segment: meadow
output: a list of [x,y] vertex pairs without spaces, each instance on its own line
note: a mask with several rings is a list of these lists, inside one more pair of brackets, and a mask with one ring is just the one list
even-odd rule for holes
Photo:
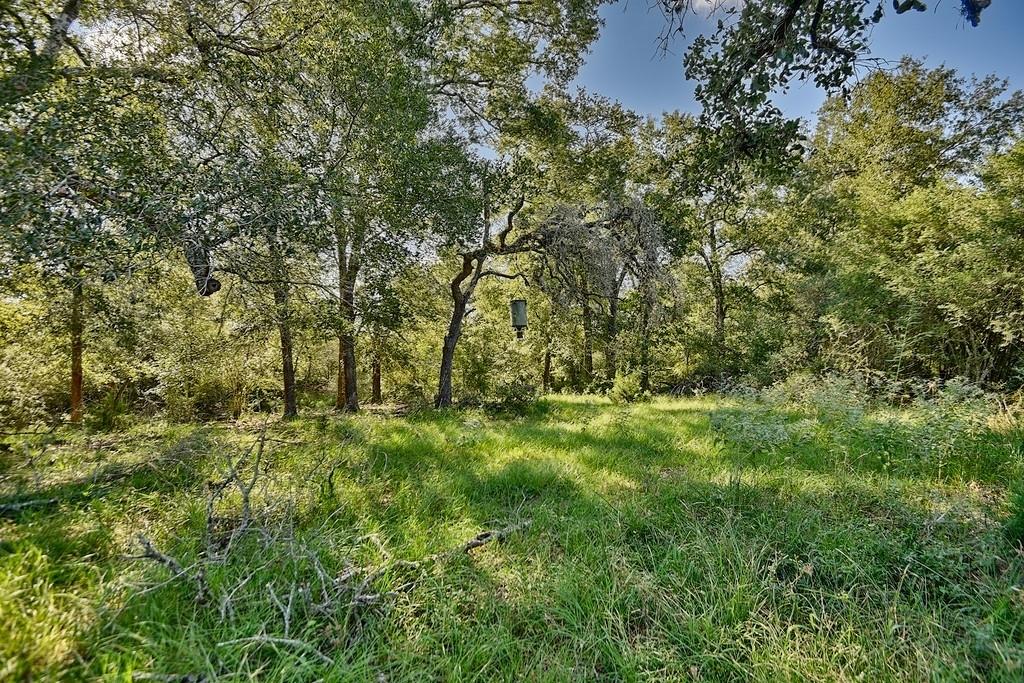
[[844,406],[839,391],[830,402],[769,401],[756,397],[661,398],[619,406],[602,397],[552,396],[516,415],[461,410],[349,416],[326,413],[288,421],[262,418],[198,425],[140,420],[117,433],[64,428],[48,434],[5,436],[0,488],[0,680],[98,679],[115,681],[726,680],[1021,680],[1024,675],[1024,552],[1006,528],[1014,511],[1011,488],[1024,469],[1024,438],[1018,424],[989,414],[983,421],[958,404],[892,408]]

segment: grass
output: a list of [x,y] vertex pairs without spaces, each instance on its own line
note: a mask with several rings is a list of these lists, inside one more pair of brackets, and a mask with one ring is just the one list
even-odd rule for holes
[[[58,502],[7,512],[0,526],[0,679],[360,681],[479,680],[1024,680],[1024,557],[1002,534],[1009,487],[1024,468],[1021,432],[991,429],[935,453],[914,426],[915,415],[859,416],[853,423],[745,402],[709,398],[614,406],[598,398],[549,398],[526,417],[501,419],[475,413],[425,413],[403,417],[321,415],[269,426],[265,466],[252,493],[254,526],[232,543],[224,562],[205,562],[210,598],[197,604],[195,582],[151,561],[137,560],[139,532],[187,568],[200,564],[206,544],[207,481],[223,476],[225,459],[253,442],[257,424],[173,425],[146,422],[120,434],[64,433],[18,441],[3,456],[0,503],[53,498]],[[366,608],[339,601],[326,610],[315,608],[320,569],[333,578],[370,565],[384,569],[366,590],[401,592]],[[530,527],[467,554],[455,553],[412,571],[394,563],[454,549],[478,533],[527,521]],[[238,494],[219,502],[214,512],[228,529],[239,522]]]

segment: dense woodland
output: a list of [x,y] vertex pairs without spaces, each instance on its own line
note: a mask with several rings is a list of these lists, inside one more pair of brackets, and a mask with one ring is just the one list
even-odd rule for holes
[[[3,115],[3,353],[0,413],[11,426],[137,412],[206,420],[273,408],[294,416],[304,404],[356,410],[361,403],[477,404],[535,391],[608,391],[617,379],[649,392],[712,389],[737,380],[763,386],[796,371],[857,372],[893,382],[958,378],[1013,392],[1022,379],[1021,211],[1024,98],[998,79],[927,68],[911,59],[859,79],[827,102],[814,129],[784,118],[765,98],[722,115],[670,113],[656,120],[641,117],[600,96],[566,88],[598,29],[593,6],[576,3],[436,5],[357,3],[342,10],[275,2],[163,8],[70,3],[68,13],[82,28],[56,36],[30,4],[7,12]],[[507,301],[528,300],[530,332],[517,343],[508,324]]]
[[[0,493],[0,616],[0,676],[197,680],[462,680],[771,680],[1010,679],[1024,666],[1024,609],[1020,602],[1024,491],[1012,502],[1013,482],[1024,475],[1024,96],[999,76],[870,58],[871,27],[934,3],[849,0],[660,1],[666,29],[650,45],[672,46],[699,13],[721,20],[713,33],[691,37],[682,60],[701,109],[646,117],[573,82],[601,28],[600,0],[203,0],[9,0],[0,6]],[[457,558],[532,528],[526,540],[510,542],[505,579],[482,578]],[[829,93],[815,122],[787,117],[773,97],[804,81]],[[976,31],[991,1],[965,0],[945,9]],[[510,300],[526,300],[529,324],[520,339],[510,323]],[[703,612],[688,622],[680,594],[700,596]],[[746,639],[733,626],[764,616],[763,630]],[[685,549],[707,563],[704,574],[683,563]],[[508,607],[517,590],[541,601]]]

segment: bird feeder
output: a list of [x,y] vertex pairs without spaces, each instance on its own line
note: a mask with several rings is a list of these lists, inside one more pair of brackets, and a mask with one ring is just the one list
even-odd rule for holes
[[517,338],[521,340],[524,336],[524,331],[527,327],[527,303],[525,299],[515,299],[510,302],[511,322],[512,326],[516,331]]

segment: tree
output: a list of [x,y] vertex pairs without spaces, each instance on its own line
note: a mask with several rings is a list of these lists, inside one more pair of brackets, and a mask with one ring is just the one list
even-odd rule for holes
[[242,15],[237,12],[237,4],[219,0],[198,4],[154,2],[147,0],[64,0],[51,3],[32,0],[9,0],[0,7],[0,111],[50,88],[76,88],[85,83],[107,83],[115,87],[168,85],[180,87],[222,68],[224,59],[234,56],[257,57],[279,51],[296,36],[291,24],[276,21],[287,14],[289,8],[273,0],[253,0]]
[[[687,78],[699,82],[695,94],[710,115],[735,120],[747,112],[765,109],[771,93],[788,88],[793,81],[810,81],[831,94],[842,91],[859,66],[867,60],[871,28],[886,16],[886,3],[882,0],[750,0],[742,3],[720,0],[698,3],[693,0],[656,0],[666,20],[666,28],[662,35],[662,44],[666,46],[672,35],[683,31],[687,16],[709,7],[709,14],[721,17],[713,34],[697,36],[688,50],[684,60]],[[978,25],[982,11],[990,6],[992,0],[961,0],[961,13],[974,26]],[[897,15],[912,11],[924,12],[929,4],[921,0],[893,0],[892,9]]]
[[993,206],[985,188],[986,158],[1000,158],[1021,135],[1024,115],[1020,93],[1007,93],[1005,84],[994,78],[967,80],[946,69],[926,70],[918,63],[906,60],[894,74],[874,74],[857,86],[846,100],[831,99],[823,109],[809,162],[798,175],[775,219],[782,229],[803,241],[802,253],[790,263],[803,277],[801,304],[815,324],[819,358],[831,367],[881,372],[897,377],[966,375],[979,382],[1003,381],[1012,375],[1017,356],[1015,333],[1003,334],[1002,329],[1013,329],[1018,296],[1003,278],[1014,269],[1006,259],[1019,248],[1009,234],[989,223],[984,206]]
[[167,172],[166,143],[161,117],[146,101],[145,91],[123,90],[101,81],[70,90],[49,90],[21,100],[17,106],[6,109],[0,124],[0,183],[5,189],[0,200],[0,224],[3,228],[3,260],[7,270],[19,263],[31,263],[49,278],[61,281],[70,299],[67,331],[70,362],[70,419],[77,423],[83,416],[83,351],[90,286],[113,283],[131,272],[158,248],[155,237],[166,224],[163,209],[168,205],[158,186]]
[[524,206],[525,199],[521,194],[507,211],[504,227],[492,238],[491,199],[485,186],[484,193],[482,239],[478,247],[459,253],[462,267],[448,285],[452,301],[452,311],[442,349],[437,392],[435,398],[435,407],[442,408],[452,406],[452,374],[456,347],[462,334],[463,326],[473,295],[482,278],[490,276],[510,278],[515,276],[502,271],[487,268],[488,260],[493,257],[502,257],[529,252],[539,247],[539,236],[537,232],[529,229],[522,231],[513,239],[509,239],[516,226],[516,218]]
[[729,354],[726,326],[730,306],[729,297],[730,283],[737,279],[754,256],[764,249],[763,237],[755,231],[757,194],[783,179],[799,160],[802,148],[796,137],[794,122],[769,122],[754,130],[725,126],[708,128],[698,120],[685,115],[673,114],[664,118],[651,154],[655,189],[651,200],[663,217],[669,248],[677,258],[696,259],[703,269],[713,303],[713,345],[722,361]]

